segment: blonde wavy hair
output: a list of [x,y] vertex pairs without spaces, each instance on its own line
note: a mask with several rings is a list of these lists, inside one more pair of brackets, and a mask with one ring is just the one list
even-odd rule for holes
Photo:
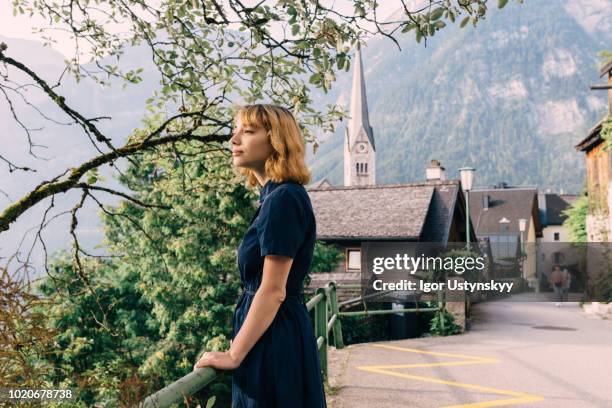
[[[273,182],[292,181],[302,184],[308,184],[311,179],[311,174],[305,162],[305,144],[298,124],[292,113],[286,108],[271,104],[255,104],[239,107],[234,120],[240,119],[243,125],[266,129],[273,149],[271,154],[265,162],[265,173]],[[246,177],[248,185],[252,187],[257,185],[258,181],[251,169],[239,168],[239,172]]]

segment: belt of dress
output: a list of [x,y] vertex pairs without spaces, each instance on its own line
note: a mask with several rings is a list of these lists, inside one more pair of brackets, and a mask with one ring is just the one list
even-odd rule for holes
[[[286,298],[295,298],[301,300],[303,300],[303,294],[288,294],[287,293]],[[244,294],[255,295],[256,291],[250,289],[244,288],[242,288],[242,294]]]

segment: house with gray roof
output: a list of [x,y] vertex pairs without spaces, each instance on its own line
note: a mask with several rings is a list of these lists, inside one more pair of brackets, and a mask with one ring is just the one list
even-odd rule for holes
[[[348,186],[309,186],[307,190],[314,210],[317,228],[317,239],[336,247],[344,253],[343,259],[334,271],[314,271],[318,272],[331,272],[326,274],[315,273],[311,275],[311,287],[317,287],[331,280],[360,283],[361,249],[363,243],[371,241],[435,242],[445,244],[453,242],[465,242],[466,230],[466,208],[459,180],[445,180],[444,171],[437,161],[431,161],[442,169],[436,173],[429,173],[429,178],[425,182],[406,184]],[[347,294],[340,293],[340,299],[344,300],[352,295],[358,296],[359,289]],[[471,225],[471,241],[476,242],[475,227]]]
[[434,180],[420,183],[340,187],[309,188],[308,191],[317,220],[317,238],[326,242],[346,243],[368,240],[446,242],[459,242],[465,240],[465,209],[459,180]]
[[[536,288],[539,282],[537,274],[535,246],[537,239],[542,237],[542,228],[540,220],[538,201],[538,190],[534,187],[512,187],[503,182],[492,188],[485,188],[470,190],[469,195],[471,217],[478,239],[489,239],[494,264],[493,276],[497,278],[513,278],[526,280],[531,287]],[[517,265],[515,260],[521,252],[521,242],[527,256],[522,265]]]

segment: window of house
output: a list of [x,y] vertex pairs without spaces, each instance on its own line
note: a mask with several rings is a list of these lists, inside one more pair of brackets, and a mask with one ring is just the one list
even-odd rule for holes
[[553,262],[556,263],[560,263],[564,261],[564,257],[562,253],[560,252],[554,252],[553,255]]
[[554,235],[554,241],[559,241],[560,239],[560,234],[559,232],[555,232]]
[[360,250],[358,249],[350,249],[348,250],[347,251],[347,269],[352,270],[360,270],[361,268],[361,257]]
[[501,234],[497,235],[488,235],[492,254],[494,259],[510,257],[515,257],[519,248],[519,240],[517,235],[511,234]]

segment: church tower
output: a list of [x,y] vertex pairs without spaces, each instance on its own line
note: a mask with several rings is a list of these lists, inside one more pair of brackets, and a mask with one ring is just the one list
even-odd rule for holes
[[369,117],[366,96],[366,91],[363,73],[360,48],[358,43],[354,60],[354,70],[350,104],[350,115],[345,132],[344,149],[344,186],[367,185],[375,185],[375,146],[374,142],[373,131],[369,123]]

